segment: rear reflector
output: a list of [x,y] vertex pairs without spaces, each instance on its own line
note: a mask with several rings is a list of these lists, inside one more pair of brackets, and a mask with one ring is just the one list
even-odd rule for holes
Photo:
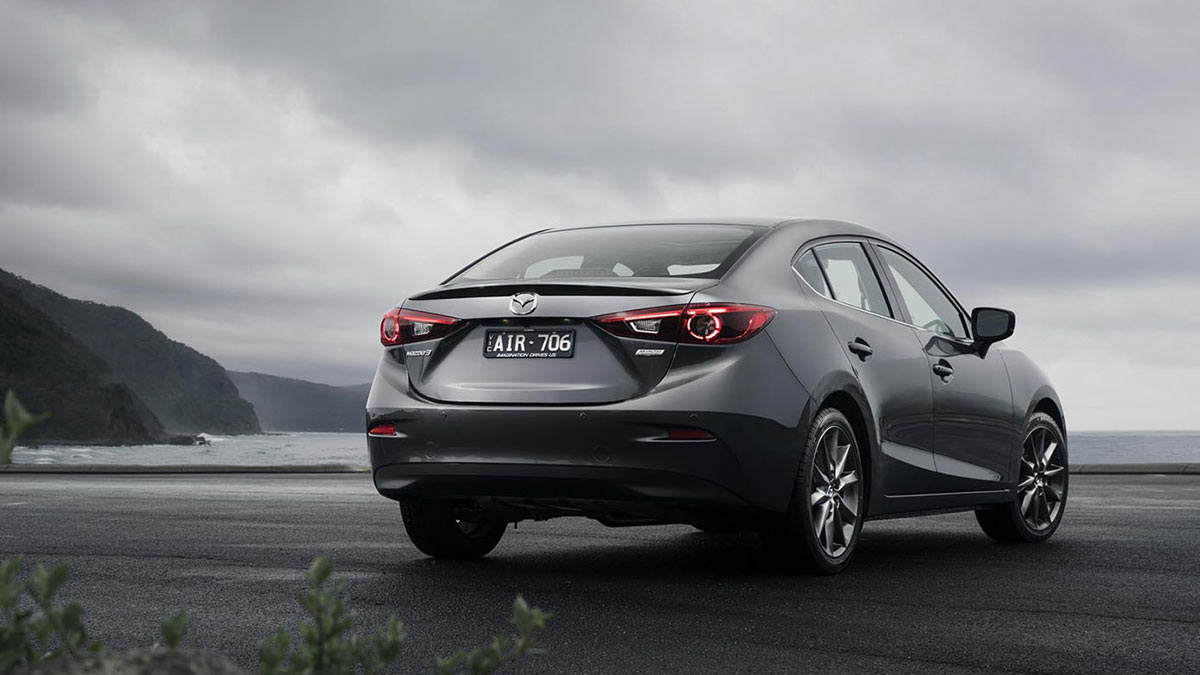
[[702,429],[688,428],[676,428],[669,430],[667,436],[668,440],[689,441],[713,440],[716,437],[711,433]]
[[704,303],[642,309],[594,317],[598,325],[611,334],[622,337],[694,344],[729,344],[744,341],[761,331],[776,315],[776,310],[768,307],[726,303]]
[[387,422],[383,423],[379,423],[369,428],[369,435],[382,436],[394,436],[396,432],[396,426],[394,422]]

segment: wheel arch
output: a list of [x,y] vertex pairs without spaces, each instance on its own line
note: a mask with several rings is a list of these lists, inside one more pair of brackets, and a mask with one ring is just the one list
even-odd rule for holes
[[815,413],[831,407],[842,413],[850,423],[855,439],[862,450],[861,458],[864,476],[864,515],[870,513],[870,508],[875,460],[875,443],[871,425],[868,422],[868,414],[857,398],[847,390],[841,389],[828,393],[814,410]]
[[1043,413],[1048,415],[1055,421],[1063,435],[1066,436],[1066,423],[1060,407],[1057,401],[1049,396],[1043,395],[1041,399],[1036,400],[1030,412],[1030,416],[1034,413]]

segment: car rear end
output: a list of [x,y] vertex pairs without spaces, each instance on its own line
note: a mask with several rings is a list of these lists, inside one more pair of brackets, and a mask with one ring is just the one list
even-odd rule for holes
[[765,227],[689,224],[587,228],[540,233],[493,252],[437,288],[413,296],[385,316],[380,327],[384,350],[367,405],[368,442],[376,485],[381,494],[399,500],[452,500],[509,520],[583,514],[613,525],[655,522],[718,522],[786,508],[795,467],[791,447],[798,425],[796,403],[807,398],[764,331],[777,312],[748,298],[722,298],[720,278],[766,234]]

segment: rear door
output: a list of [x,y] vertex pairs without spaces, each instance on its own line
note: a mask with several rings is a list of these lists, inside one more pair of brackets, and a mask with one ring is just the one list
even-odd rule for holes
[[945,288],[911,256],[892,246],[877,244],[875,248],[886,274],[890,278],[907,321],[915,326],[932,375],[934,426],[933,448],[938,472],[947,478],[943,481],[948,490],[961,491],[994,489],[1010,470],[1010,461],[1014,447],[1013,404],[1006,367],[998,350],[988,350],[982,354],[973,348],[966,314]]
[[938,491],[932,452],[932,412],[931,385],[927,361],[916,335],[911,327],[894,319],[894,313],[882,288],[880,278],[861,240],[821,243],[800,256],[795,263],[796,272],[824,299],[821,308],[838,338],[878,421],[882,452],[880,476],[884,493],[890,495],[919,494]]

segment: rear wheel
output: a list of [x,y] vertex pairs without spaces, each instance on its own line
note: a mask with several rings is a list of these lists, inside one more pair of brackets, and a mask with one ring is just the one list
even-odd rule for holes
[[976,511],[976,517],[982,529],[989,537],[1002,542],[1041,542],[1052,536],[1061,522],[1066,504],[1069,478],[1067,446],[1060,428],[1053,418],[1043,413],[1035,413],[1026,426],[1016,492],[1012,501]]
[[785,516],[760,530],[765,551],[774,564],[787,571],[833,574],[841,571],[849,563],[861,528],[865,499],[861,453],[848,419],[837,409],[826,409],[819,413],[810,432],[788,512]]
[[504,535],[507,523],[491,518],[481,513],[469,514],[456,512],[454,503],[434,500],[407,500],[400,503],[402,517],[409,537],[419,551],[436,558],[473,559],[481,558],[494,549]]

